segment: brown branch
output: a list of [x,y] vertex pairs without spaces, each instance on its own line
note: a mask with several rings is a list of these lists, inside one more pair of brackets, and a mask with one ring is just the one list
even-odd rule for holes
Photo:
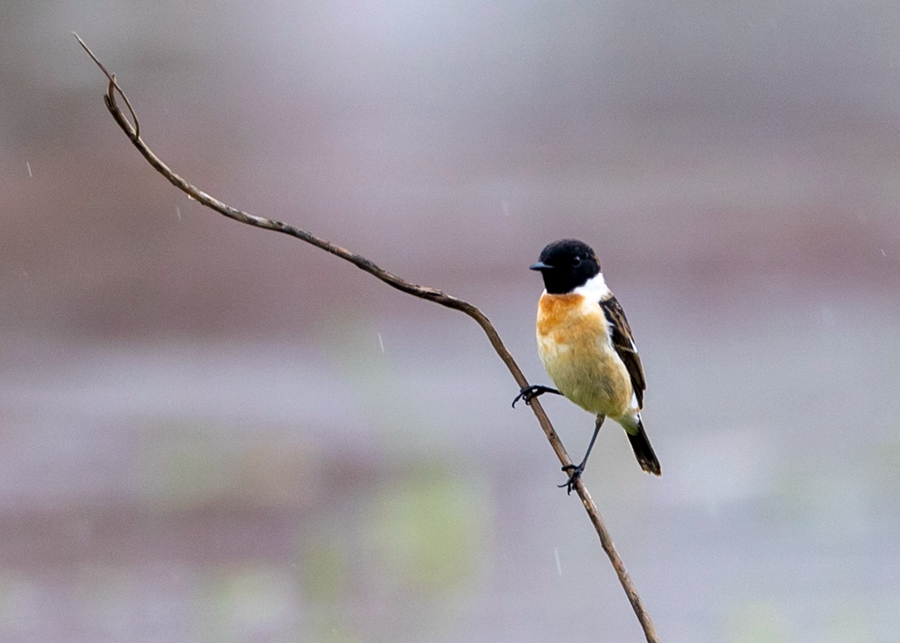
[[[381,268],[368,259],[307,232],[279,221],[253,215],[225,204],[195,187],[171,170],[142,140],[137,116],[130,102],[113,75],[103,65],[76,33],[72,32],[82,47],[104,73],[109,81],[108,89],[104,97],[107,108],[119,126],[148,162],[173,185],[200,203],[231,219],[256,227],[290,235],[346,260],[392,287],[406,293],[464,313],[473,319],[484,331],[497,354],[507,367],[520,389],[528,386],[528,382],[489,319],[474,305],[436,289],[413,284]],[[649,643],[659,643],[653,624],[631,580],[596,507],[580,477],[574,487],[584,506],[641,625]],[[572,466],[572,462],[537,398],[531,400],[530,406],[564,469]],[[118,106],[116,94],[120,95],[125,103],[134,125],[128,119]]]

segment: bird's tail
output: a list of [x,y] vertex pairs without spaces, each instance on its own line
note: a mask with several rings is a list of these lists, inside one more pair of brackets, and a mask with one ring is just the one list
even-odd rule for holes
[[638,414],[635,433],[627,432],[628,437],[636,457],[643,471],[661,476],[661,467],[647,436],[644,429],[640,416]]

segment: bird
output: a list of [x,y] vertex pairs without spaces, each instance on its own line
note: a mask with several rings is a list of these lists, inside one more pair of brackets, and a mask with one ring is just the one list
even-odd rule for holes
[[541,272],[545,288],[539,300],[536,327],[536,333],[539,357],[556,388],[539,385],[523,387],[513,404],[522,399],[528,404],[536,397],[545,393],[559,394],[596,416],[594,432],[581,464],[563,466],[570,478],[561,486],[571,493],[582,473],[604,420],[608,417],[620,424],[625,430],[637,460],[643,471],[661,476],[661,468],[644,428],[641,415],[646,384],[644,370],[624,310],[606,283],[596,253],[584,242],[573,239],[563,239],[548,244],[530,269]]

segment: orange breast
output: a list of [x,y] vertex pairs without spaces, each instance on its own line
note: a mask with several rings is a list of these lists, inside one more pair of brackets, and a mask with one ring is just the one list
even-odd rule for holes
[[608,339],[607,321],[598,303],[587,301],[581,294],[551,295],[544,293],[539,302],[537,324],[537,337],[539,354],[548,374],[558,389],[569,399],[590,412],[604,414],[614,418],[621,416],[630,408],[632,394],[631,382],[626,368]]

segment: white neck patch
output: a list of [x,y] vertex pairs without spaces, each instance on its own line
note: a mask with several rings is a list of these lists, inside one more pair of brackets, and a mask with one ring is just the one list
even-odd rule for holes
[[600,302],[612,294],[609,288],[606,284],[602,271],[585,283],[585,284],[574,289],[572,293],[581,295],[591,301]]

